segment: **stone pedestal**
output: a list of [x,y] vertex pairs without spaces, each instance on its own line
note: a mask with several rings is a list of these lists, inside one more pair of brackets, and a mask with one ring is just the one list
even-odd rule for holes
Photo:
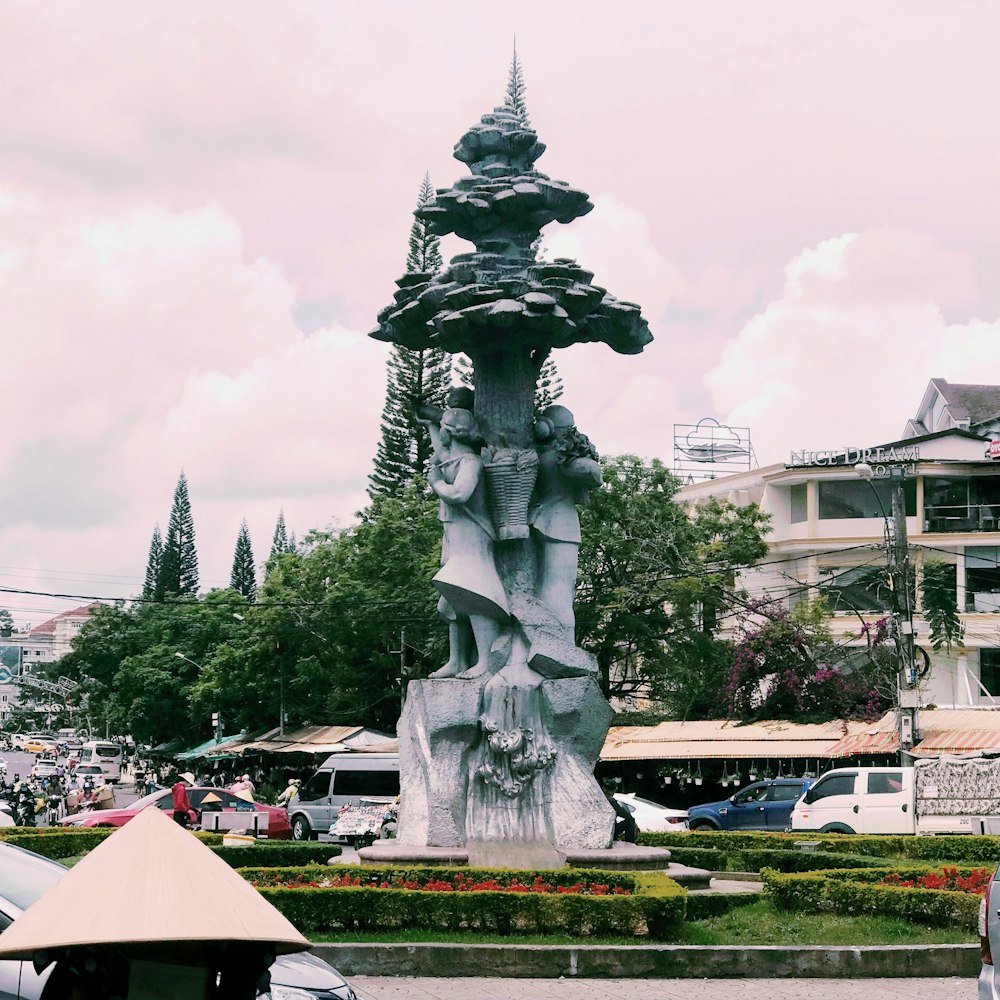
[[[470,829],[470,801],[477,799],[481,811],[482,779],[477,773],[483,736],[479,725],[483,680],[411,680],[398,730],[400,759],[401,801],[398,842],[401,847],[463,848],[469,840],[483,840],[480,830]],[[544,806],[552,845],[560,850],[579,849],[601,850],[610,846],[615,816],[593,773],[613,713],[592,676],[544,680],[541,685],[547,732],[556,752],[551,764],[534,776],[529,795]]]

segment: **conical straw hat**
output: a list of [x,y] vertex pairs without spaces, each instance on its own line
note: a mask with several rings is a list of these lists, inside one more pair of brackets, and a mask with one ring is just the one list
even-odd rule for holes
[[271,944],[278,955],[310,949],[309,941],[248,883],[207,847],[156,808],[146,808],[87,855],[8,928],[0,938],[0,958],[30,959],[36,951],[109,943],[144,944],[158,942],[254,942]]

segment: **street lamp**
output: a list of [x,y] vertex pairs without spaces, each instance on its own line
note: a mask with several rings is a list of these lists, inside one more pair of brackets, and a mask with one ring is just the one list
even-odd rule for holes
[[[284,681],[284,660],[280,652],[280,643],[276,640],[275,644],[277,657],[279,666],[279,736],[283,737],[285,730],[285,704]],[[243,615],[237,612],[233,612],[232,617],[248,627],[250,627],[249,623]]]
[[913,611],[910,595],[910,567],[903,485],[905,470],[899,466],[890,467],[890,479],[895,485],[891,499],[891,519],[874,484],[874,469],[867,463],[859,463],[853,466],[860,479],[867,482],[873,491],[884,521],[886,559],[892,593],[893,634],[897,650],[899,670],[897,678],[897,719],[901,753],[912,746],[917,730],[917,703]]
[[[217,711],[212,713],[212,727],[214,731],[214,736],[216,744],[220,743],[222,739],[222,725],[221,712]],[[205,671],[203,666],[180,652],[175,652],[175,657],[183,660],[196,667],[201,672]]]

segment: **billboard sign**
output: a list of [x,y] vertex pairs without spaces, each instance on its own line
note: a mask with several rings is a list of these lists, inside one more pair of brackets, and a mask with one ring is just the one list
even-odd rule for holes
[[5,644],[0,644],[0,666],[9,671],[12,676],[19,676],[21,672],[21,667],[22,647],[19,645]]

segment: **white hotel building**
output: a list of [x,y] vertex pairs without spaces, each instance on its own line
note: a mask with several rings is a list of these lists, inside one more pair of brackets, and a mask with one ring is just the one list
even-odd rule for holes
[[[1000,436],[1000,386],[955,385],[938,378],[929,383],[916,418],[907,422],[902,439],[867,448],[850,448],[832,452],[809,450],[790,455],[789,462],[686,485],[679,496],[690,503],[711,496],[757,505],[771,515],[769,554],[758,568],[742,574],[740,583],[754,596],[782,597],[790,603],[824,593],[834,614],[831,625],[835,635],[845,642],[858,633],[862,618],[871,621],[884,617],[890,602],[874,582],[886,565],[884,513],[891,512],[892,484],[878,475],[880,465],[903,464],[907,468],[904,489],[910,558],[917,575],[915,623],[916,644],[929,655],[931,668],[918,686],[919,706],[943,709],[1000,707],[1000,458],[990,459],[990,441]],[[965,630],[962,645],[934,652],[928,640],[929,629],[920,609],[920,577],[923,564],[931,558],[954,564],[957,603]],[[876,479],[864,481],[854,467],[863,461],[875,467]]]

